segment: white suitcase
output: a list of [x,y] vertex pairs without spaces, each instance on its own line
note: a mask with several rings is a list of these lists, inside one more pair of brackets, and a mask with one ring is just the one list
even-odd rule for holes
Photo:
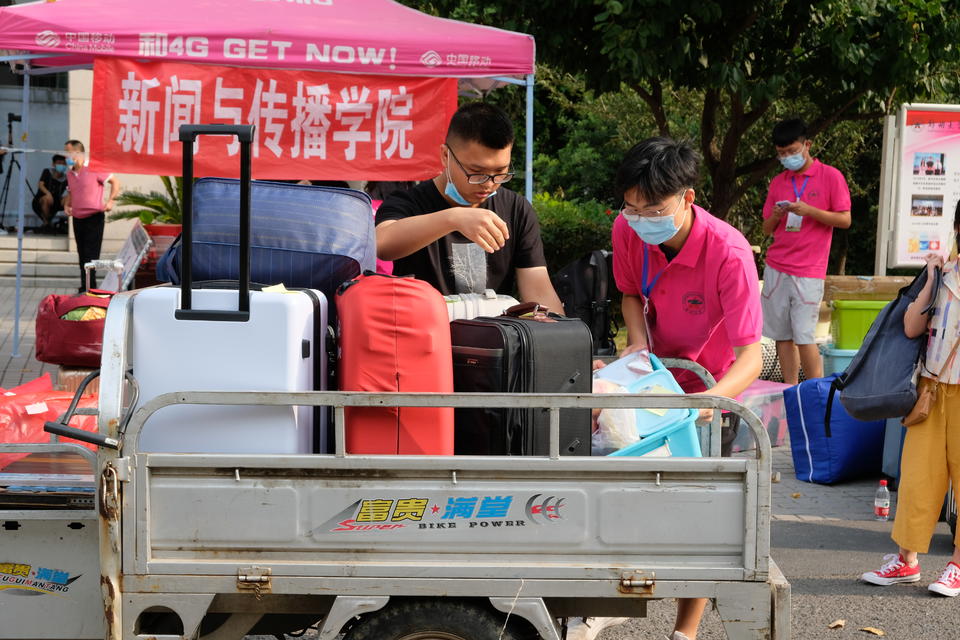
[[[140,388],[140,405],[163,393],[179,391],[307,391],[322,387],[326,377],[323,330],[327,325],[326,300],[321,292],[312,290],[287,293],[250,292],[250,321],[178,320],[174,311],[180,307],[181,289],[172,287],[147,288],[133,298],[131,367]],[[178,405],[161,409],[145,423],[140,440],[140,451],[153,452],[266,453],[311,453],[326,442],[325,411],[308,407],[226,406]],[[195,309],[237,310],[237,290],[195,289],[192,293]]]
[[499,316],[508,308],[519,303],[515,298],[505,295],[499,295],[492,289],[486,289],[482,294],[472,293],[444,296],[446,303],[449,320],[464,319],[472,319],[482,316]]
[[[327,302],[322,293],[314,290],[283,292],[249,291],[251,156],[254,125],[185,125],[180,128],[180,140],[183,144],[184,222],[182,237],[181,286],[146,289],[135,296],[132,305],[131,366],[139,387],[139,407],[161,393],[180,391],[304,391],[324,388],[326,379],[325,343],[327,322]],[[146,452],[300,454],[324,450],[326,410],[314,407],[175,405],[162,408],[145,421],[138,447]],[[193,143],[200,134],[236,136],[241,144],[239,282],[236,289],[213,286],[195,288],[192,281]]]

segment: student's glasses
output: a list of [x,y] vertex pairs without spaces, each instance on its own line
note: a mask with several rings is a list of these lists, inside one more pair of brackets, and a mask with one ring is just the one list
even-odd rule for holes
[[491,174],[475,173],[468,172],[460,162],[449,146],[447,146],[448,151],[465,175],[469,184],[483,184],[490,180],[497,184],[502,184],[508,182],[514,177],[514,173]]

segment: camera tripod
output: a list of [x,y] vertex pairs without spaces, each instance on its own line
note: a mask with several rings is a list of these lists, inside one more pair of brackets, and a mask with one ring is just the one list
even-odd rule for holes
[[[22,177],[23,173],[22,166],[15,155],[19,152],[8,152],[10,156],[10,163],[7,169],[0,192],[0,229],[11,230],[6,221],[7,207],[9,196],[11,179],[15,168]],[[12,123],[21,121],[21,116],[12,113],[8,113],[7,120],[8,138],[7,143],[8,147],[13,147],[13,142]],[[24,182],[28,190],[30,202],[36,194],[28,181],[24,176]],[[3,171],[2,162],[3,156],[0,154],[0,171]]]

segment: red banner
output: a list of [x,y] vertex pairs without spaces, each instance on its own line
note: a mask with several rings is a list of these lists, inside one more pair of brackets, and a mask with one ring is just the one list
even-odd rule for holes
[[[94,66],[90,158],[91,169],[112,172],[179,176],[182,170],[182,148],[177,135],[181,124],[256,124],[253,152],[253,177],[264,179],[359,180],[418,180],[431,178],[441,171],[438,151],[457,103],[456,79],[373,76],[164,63],[140,63],[123,59],[97,59]],[[239,176],[239,145],[235,140],[201,135],[194,150],[196,176]]]

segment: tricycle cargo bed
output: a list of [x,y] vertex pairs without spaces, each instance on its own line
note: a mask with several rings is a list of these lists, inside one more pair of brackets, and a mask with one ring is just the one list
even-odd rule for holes
[[655,572],[659,579],[765,580],[767,549],[758,549],[756,461],[744,459],[592,459],[340,458],[308,456],[273,457],[151,454],[139,456],[135,469],[138,491],[129,507],[142,526],[133,531],[124,569],[127,573],[235,575],[239,566],[269,562],[274,576],[409,577],[412,563],[443,578],[490,578],[524,576],[528,578],[570,579],[618,577],[624,567]]

